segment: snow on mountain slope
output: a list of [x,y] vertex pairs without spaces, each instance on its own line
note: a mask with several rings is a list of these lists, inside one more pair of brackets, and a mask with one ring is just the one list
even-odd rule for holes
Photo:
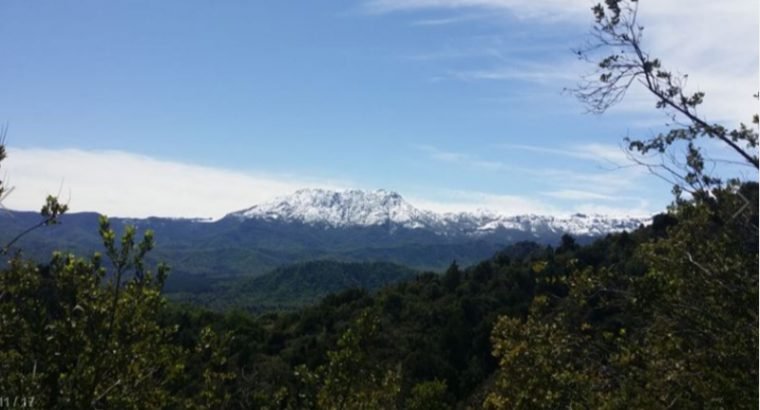
[[435,223],[436,215],[430,212],[418,210],[406,201],[397,193],[383,190],[372,191],[350,190],[340,192],[317,189],[302,189],[289,196],[278,198],[271,202],[260,204],[230,215],[240,218],[251,218],[301,222],[309,224],[325,224],[333,227],[382,225],[388,223],[396,224],[409,228],[423,228]]
[[334,227],[370,226],[387,225],[412,229],[428,229],[442,235],[463,235],[475,236],[493,233],[503,230],[518,230],[535,234],[546,233],[568,233],[578,235],[598,235],[625,230],[631,230],[649,222],[649,218],[615,218],[598,215],[589,216],[577,214],[564,218],[550,216],[528,215],[506,216],[491,212],[438,214],[430,211],[418,209],[404,200],[398,193],[384,190],[370,191],[355,190],[335,191],[316,189],[302,189],[291,195],[229,214],[228,217],[240,219],[257,219],[274,221],[293,222]]

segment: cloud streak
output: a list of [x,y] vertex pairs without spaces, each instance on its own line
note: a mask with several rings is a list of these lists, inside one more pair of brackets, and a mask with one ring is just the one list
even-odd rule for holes
[[[528,187],[529,191],[509,195],[462,190],[445,190],[446,194],[433,195],[441,200],[435,201],[422,199],[418,202],[436,211],[447,212],[458,210],[488,209],[510,214],[529,213],[546,213],[556,215],[568,215],[572,213],[606,213],[612,215],[650,215],[659,208],[653,207],[650,201],[643,199],[651,196],[651,190],[655,185],[659,191],[667,192],[668,186],[659,187],[664,183],[639,166],[632,166],[621,148],[609,145],[590,143],[558,148],[527,145],[502,145],[514,155],[505,155],[504,162],[487,161],[469,153],[447,151],[431,146],[416,147],[426,154],[429,160],[448,163],[459,167],[483,171],[483,177],[492,177],[501,173],[518,179]],[[510,164],[509,158],[519,157],[524,162],[526,154],[560,156],[586,162],[593,160],[603,164],[595,171],[583,171],[559,166],[548,168],[527,167]]]
[[528,196],[499,194],[465,190],[444,190],[438,193],[438,200],[433,200],[412,196],[408,199],[411,203],[420,208],[434,211],[440,213],[491,211],[506,215],[538,214],[545,215],[563,215],[571,213],[542,200]]
[[[434,194],[435,199],[413,196],[408,197],[409,202],[420,208],[434,211],[439,213],[478,212],[494,212],[505,215],[549,215],[565,217],[577,213],[622,217],[626,216],[641,217],[651,216],[654,212],[649,201],[639,198],[627,197],[619,198],[581,191],[567,190],[544,193],[540,196],[499,194],[467,190],[442,190]],[[552,198],[562,200],[558,202],[550,200]],[[606,202],[600,204],[600,199]]]
[[[3,204],[8,209],[37,210],[48,194],[60,193],[62,201],[69,201],[72,212],[94,211],[112,216],[131,217],[161,216],[166,217],[199,217],[217,219],[228,213],[309,187],[340,190],[357,187],[355,182],[291,175],[281,175],[238,171],[164,160],[120,151],[21,149],[10,147],[8,159],[4,163],[4,180],[16,188]],[[616,215],[647,215],[651,213],[649,203],[638,198],[630,189],[635,180],[630,174],[573,172],[560,169],[531,170],[509,166],[505,163],[483,160],[468,154],[445,151],[429,146],[418,147],[432,160],[491,172],[509,170],[527,178],[545,182],[556,188],[537,193],[522,193],[508,194],[451,189],[427,189],[425,195],[415,191],[402,192],[415,206],[440,212],[453,212],[489,210],[507,214],[532,214],[567,215],[576,212]]]
[[609,165],[621,166],[630,165],[632,162],[628,157],[622,147],[616,146],[593,143],[583,144],[570,147],[556,148],[532,145],[518,144],[506,144],[501,146],[508,150],[515,150],[524,151],[585,160],[593,160],[602,162]]
[[[704,91],[706,95],[703,112],[709,115],[709,121],[727,122],[733,126],[739,122],[748,122],[757,109],[756,101],[751,96],[760,89],[760,70],[757,62],[760,57],[760,40],[757,18],[760,5],[756,0],[737,0],[729,2],[716,2],[712,0],[673,0],[641,3],[638,21],[646,27],[643,46],[651,55],[661,59],[665,68],[690,75],[689,92]],[[590,27],[592,21],[590,6],[599,1],[581,0],[367,0],[364,4],[365,11],[375,14],[434,11],[439,14],[435,20],[441,22],[456,21],[458,16],[469,15],[478,10],[501,13],[541,24],[551,24],[561,20],[577,28]],[[498,68],[481,68],[459,73],[458,78],[469,80],[520,80],[535,83],[537,79],[547,84],[551,81],[564,84],[570,76],[577,79],[594,68],[570,63],[568,54],[545,56],[551,59],[550,65],[564,69],[546,72],[540,75],[509,66]],[[614,107],[613,112],[653,112],[655,99],[636,84],[624,102]]]
[[476,81],[480,80],[489,81],[519,81],[546,84],[561,82],[571,82],[578,78],[575,74],[565,68],[562,68],[555,65],[540,65],[512,64],[514,65],[494,68],[458,71],[451,72],[450,77],[466,81]]
[[377,14],[428,9],[446,9],[453,10],[479,8],[484,9],[509,12],[522,18],[540,18],[563,19],[569,16],[587,11],[590,3],[583,0],[369,0],[364,5],[365,11]]
[[414,147],[428,155],[432,159],[438,161],[491,171],[499,171],[508,168],[503,162],[484,160],[473,155],[441,150],[435,147],[427,145],[415,145]]
[[602,200],[604,201],[619,200],[619,198],[610,195],[606,195],[588,191],[576,190],[565,189],[561,190],[554,191],[542,193],[546,196],[562,199],[573,200]]
[[340,188],[347,186],[344,182],[316,179],[299,176],[248,173],[164,160],[118,151],[90,151],[75,149],[58,150],[36,149],[16,149],[9,147],[7,162],[3,164],[7,179],[15,189],[2,205],[11,209],[38,209],[48,194],[56,194],[62,187],[61,200],[69,200],[72,212],[95,211],[114,216],[137,217],[157,216],[176,217],[203,217],[218,218],[228,213],[307,187]]

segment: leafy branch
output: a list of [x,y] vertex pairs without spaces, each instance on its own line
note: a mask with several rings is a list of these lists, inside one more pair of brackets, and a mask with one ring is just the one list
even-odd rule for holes
[[[677,171],[680,187],[690,186],[695,190],[703,191],[721,184],[722,180],[706,169],[706,158],[696,142],[702,138],[715,139],[726,145],[740,159],[716,161],[743,164],[758,170],[758,128],[760,121],[757,115],[753,116],[751,127],[741,123],[737,129],[730,130],[722,125],[710,122],[698,113],[698,108],[704,101],[705,93],[701,91],[691,93],[687,91],[688,75],[678,75],[665,68],[660,59],[650,56],[642,47],[644,28],[638,21],[638,0],[605,0],[604,4],[597,4],[592,9],[595,21],[591,34],[591,40],[582,48],[575,51],[581,60],[595,63],[596,69],[571,91],[593,113],[603,113],[612,106],[622,101],[632,85],[639,84],[656,98],[656,108],[665,111],[672,123],[679,126],[649,139],[626,139],[628,151],[642,155],[652,152],[664,154],[678,141],[686,144],[684,169]],[[674,169],[665,169],[667,174]]]
[[59,218],[68,210],[68,205],[60,203],[57,197],[49,195],[46,200],[45,204],[41,209],[40,214],[43,218],[40,222],[33,225],[18,234],[11,240],[0,250],[0,254],[6,255],[13,245],[23,237],[35,230],[45,226],[60,224]]

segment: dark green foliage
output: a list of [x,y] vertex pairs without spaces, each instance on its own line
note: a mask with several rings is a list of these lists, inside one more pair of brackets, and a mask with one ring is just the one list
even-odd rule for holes
[[[437,397],[439,408],[469,401],[493,375],[498,363],[491,353],[490,337],[497,318],[502,315],[518,318],[526,317],[535,292],[567,295],[567,287],[560,282],[568,273],[567,264],[571,261],[579,266],[589,266],[593,263],[618,263],[634,252],[637,246],[651,237],[652,230],[646,229],[632,234],[611,235],[589,247],[571,246],[556,250],[530,243],[520,243],[504,249],[491,259],[463,271],[453,264],[445,274],[422,273],[407,281],[389,286],[373,294],[355,289],[328,296],[319,303],[292,313],[267,314],[256,318],[242,319],[241,313],[211,314],[200,311],[191,314],[185,309],[177,310],[166,323],[182,323],[180,333],[192,340],[191,335],[206,325],[213,325],[218,332],[230,331],[235,336],[231,349],[234,353],[230,359],[238,379],[233,396],[242,403],[264,403],[266,397],[278,397],[279,403],[295,403],[293,397],[304,392],[303,382],[292,372],[300,365],[299,374],[320,374],[330,360],[329,352],[339,350],[339,339],[365,314],[370,313],[380,331],[373,333],[370,344],[364,345],[360,362],[377,369],[384,369],[378,375],[398,368],[398,405],[421,406],[424,398]],[[316,398],[316,387],[306,392]]]
[[446,410],[452,408],[448,401],[447,388],[446,383],[438,380],[433,381],[423,382],[418,384],[413,387],[410,396],[406,401],[405,406],[406,410]]
[[501,368],[496,384],[486,402],[489,408],[684,408],[757,408],[758,346],[758,244],[757,183],[712,190],[712,195],[682,203],[672,209],[668,217],[658,217],[658,226],[649,228],[649,240],[637,241],[642,232],[616,235],[576,251],[571,260],[556,254],[566,268],[559,275],[545,278],[557,283],[565,292],[557,293],[550,286],[536,293],[527,318],[503,316],[497,323],[492,337],[494,353],[500,360]]
[[[93,401],[91,396],[81,396],[77,386],[99,386],[95,381],[147,377],[161,380],[160,389],[110,390],[107,401],[128,407],[133,405],[123,397],[136,397],[144,403],[195,403],[199,408],[224,401],[229,408],[332,408],[364,403],[366,408],[445,408],[466,403],[479,407],[488,392],[488,406],[520,405],[519,397],[546,399],[550,409],[558,402],[591,404],[635,402],[645,406],[677,397],[685,403],[721,398],[735,408],[753,388],[756,357],[757,333],[750,330],[757,324],[756,295],[742,290],[756,289],[756,275],[734,276],[757,265],[757,238],[748,234],[756,226],[757,212],[745,214],[744,202],[756,203],[757,187],[745,186],[736,194],[717,193],[694,206],[683,206],[637,232],[614,234],[583,247],[566,237],[557,249],[521,242],[498,252],[493,258],[463,270],[453,263],[444,274],[415,274],[393,265],[320,262],[297,265],[258,283],[276,294],[279,289],[311,289],[310,274],[350,283],[366,272],[379,287],[385,279],[410,278],[372,293],[357,288],[327,296],[315,305],[292,312],[252,316],[239,310],[220,313],[174,304],[165,307],[153,284],[164,277],[151,275],[142,263],[153,238],[136,244],[134,230],[127,230],[119,247],[107,223],[100,227],[113,268],[109,273],[99,269],[99,262],[59,257],[41,271],[15,261],[3,276],[4,308],[31,309],[5,325],[3,348],[7,391],[24,392],[37,375],[43,378],[30,388],[57,385],[74,361],[85,369],[60,397],[43,394],[44,400]],[[77,327],[62,327],[59,334],[32,330],[43,317],[59,317],[67,323],[77,319]],[[35,341],[52,335],[55,340],[77,341],[64,350],[70,359],[53,363],[38,358],[55,357],[52,344]],[[86,347],[102,345],[111,335],[122,338],[116,356],[104,362],[102,353]],[[614,374],[632,374],[619,389],[610,383],[605,390],[592,383],[606,383],[597,365]],[[692,260],[718,277],[710,284],[689,259],[662,258],[663,252],[692,256]],[[640,384],[661,373],[672,374],[674,383]],[[705,313],[695,317],[680,307],[685,299]],[[86,295],[101,308],[73,302],[70,295]],[[693,329],[714,329],[704,343],[693,337]],[[77,304],[88,312],[79,326]],[[686,240],[695,235],[713,240],[696,243]],[[718,254],[724,258],[716,266],[707,256]],[[681,395],[681,385],[701,386]],[[125,281],[116,292],[120,270]],[[94,387],[98,398],[107,387]],[[698,275],[686,280],[677,280],[684,274]],[[133,372],[118,376],[121,368]]]
[[[57,197],[50,195],[48,195],[45,203],[41,209],[38,217],[39,221],[35,223],[23,230],[18,232],[12,237],[8,236],[8,240],[0,249],[0,254],[7,254],[12,248],[15,243],[25,236],[33,233],[40,228],[45,226],[56,225],[60,223],[60,218],[68,211],[68,205],[60,203]],[[0,161],[4,157],[0,154]]]
[[227,401],[223,386],[234,376],[226,371],[225,340],[206,328],[199,330],[196,343],[184,348],[172,342],[175,326],[163,326],[158,320],[166,302],[160,294],[167,271],[161,266],[155,274],[144,265],[144,258],[152,246],[152,236],[147,232],[142,241],[135,243],[135,229],[127,229],[117,244],[116,235],[105,218],[101,222],[100,232],[112,269],[104,268],[99,253],[90,258],[79,258],[69,254],[55,253],[48,264],[36,265],[17,256],[8,261],[8,267],[0,272],[0,387],[4,397],[34,397],[35,408],[198,408],[216,408]]
[[[656,224],[634,232],[611,235],[592,244],[580,247],[568,239],[555,250],[528,243],[515,244],[488,260],[462,272],[453,264],[447,275],[419,274],[415,279],[387,287],[374,295],[355,289],[325,298],[321,303],[293,313],[264,315],[233,331],[246,350],[231,357],[236,374],[257,376],[238,379],[236,401],[263,404],[268,396],[299,409],[297,397],[318,397],[325,386],[326,371],[340,350],[352,364],[377,369],[375,375],[384,387],[378,391],[359,385],[344,386],[378,398],[396,394],[396,406],[417,408],[430,400],[438,400],[435,409],[464,402],[479,408],[487,394],[489,406],[555,407],[558,402],[615,408],[619,404],[635,403],[650,407],[677,397],[685,403],[720,399],[733,405],[755,394],[756,353],[752,346],[757,343],[756,332],[747,331],[757,324],[757,312],[745,308],[756,305],[756,280],[756,275],[746,277],[751,283],[726,285],[739,294],[706,296],[721,287],[691,279],[686,284],[693,304],[716,301],[716,305],[706,305],[705,328],[715,329],[726,345],[684,348],[683,341],[670,345],[668,334],[691,334],[693,317],[680,316],[679,303],[688,295],[660,280],[655,271],[666,272],[669,277],[698,273],[686,265],[662,271],[648,249],[666,249],[675,243],[688,244],[681,235],[708,235],[694,228],[714,232],[730,219],[729,210],[742,206],[737,196],[725,205],[705,203],[655,218]],[[361,347],[361,354],[343,349],[339,341],[364,314],[370,314],[378,329]],[[704,386],[684,397],[678,383],[636,384],[656,377],[678,363],[688,364],[687,370],[672,377],[685,377],[683,384]],[[732,243],[733,252],[743,252],[741,270],[757,264],[757,240]],[[228,314],[202,320],[194,327],[216,322],[220,330],[231,330],[237,321]],[[752,238],[730,230],[752,225],[755,212],[735,220],[724,238]],[[634,375],[618,388],[603,375],[626,374],[629,369]],[[716,380],[699,382],[688,378],[709,370]],[[707,256],[711,249],[734,260],[731,252],[709,248],[689,253]],[[756,202],[756,188],[742,187],[742,196]],[[687,211],[713,206],[726,210],[719,214]],[[309,389],[292,371],[297,367],[300,376],[311,375]],[[734,269],[717,266],[709,271],[725,270],[727,280]],[[719,366],[725,373],[711,367],[722,360],[730,361]],[[635,303],[629,296],[638,291]],[[501,359],[503,368],[495,377]]]
[[[15,320],[4,324],[2,351],[7,376],[3,386],[10,392],[38,391],[45,403],[63,400],[77,406],[100,398],[123,408],[135,407],[135,399],[154,407],[188,406],[242,408],[446,408],[464,405],[502,407],[554,408],[557,403],[615,408],[632,402],[648,408],[676,398],[685,405],[719,399],[735,408],[755,393],[757,320],[757,274],[735,275],[757,266],[756,187],[748,184],[735,191],[718,191],[694,205],[685,204],[655,218],[653,226],[609,236],[582,247],[566,236],[556,249],[525,242],[511,246],[469,269],[461,269],[453,262],[444,274],[418,273],[391,264],[352,264],[322,261],[298,265],[230,287],[224,299],[254,290],[274,301],[295,297],[317,300],[325,292],[362,281],[380,290],[351,289],[326,296],[314,306],[257,316],[238,310],[216,313],[190,306],[165,303],[158,292],[165,275],[151,275],[143,261],[153,242],[150,235],[137,244],[134,229],[126,229],[119,242],[106,220],[100,228],[112,269],[106,273],[99,261],[59,256],[40,269],[15,258],[3,275],[1,307],[27,313],[2,316]],[[120,342],[108,361],[96,346],[107,346],[111,336]],[[109,390],[114,380],[134,380],[133,384]],[[48,349],[66,352],[61,361],[41,360],[56,355]],[[696,316],[681,308],[685,302],[703,312]],[[659,374],[671,374],[672,381],[653,383]],[[695,329],[704,329],[704,341],[694,337]],[[152,388],[143,387],[141,379],[153,380]],[[702,242],[689,241],[694,236],[710,239]],[[57,345],[39,341],[52,336]],[[63,323],[47,330],[44,323]],[[72,380],[71,365],[80,370]],[[683,386],[696,386],[684,393]]]
[[444,274],[443,281],[444,286],[450,291],[454,290],[460,285],[462,278],[462,274],[455,260],[446,271]]
[[394,264],[377,262],[371,263],[349,263],[325,260],[297,264],[277,269],[268,274],[258,277],[232,281],[211,289],[203,293],[174,295],[172,299],[186,301],[217,310],[224,310],[232,308],[243,309],[257,313],[276,310],[291,310],[315,303],[329,294],[352,288],[366,289],[372,291],[397,282],[411,278],[416,274],[414,270]]

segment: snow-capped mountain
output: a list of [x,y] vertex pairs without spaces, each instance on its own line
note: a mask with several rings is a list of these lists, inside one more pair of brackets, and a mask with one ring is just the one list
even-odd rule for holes
[[487,211],[438,214],[431,211],[418,209],[406,201],[397,193],[385,190],[369,191],[356,190],[336,191],[317,189],[302,189],[291,195],[229,214],[231,218],[301,223],[334,227],[364,227],[385,225],[413,229],[426,229],[441,235],[459,235],[476,236],[494,233],[505,230],[516,230],[535,234],[546,233],[568,233],[576,235],[601,235],[612,232],[636,229],[639,225],[648,223],[650,218],[619,218],[596,215],[589,216],[577,214],[564,218],[550,216],[530,215],[509,216]]
[[249,218],[313,224],[324,224],[333,227],[360,226],[372,226],[390,223],[409,228],[429,228],[437,224],[437,216],[431,212],[418,210],[406,201],[397,193],[383,190],[372,191],[350,190],[340,192],[320,189],[302,189],[289,196],[277,198],[274,201],[254,206],[228,215],[242,219]]

